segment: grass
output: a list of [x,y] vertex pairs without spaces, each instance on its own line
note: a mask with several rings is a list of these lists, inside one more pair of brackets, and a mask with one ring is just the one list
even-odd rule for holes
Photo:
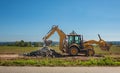
[[[40,49],[42,47],[23,47],[9,46],[0,46],[0,54],[2,54],[6,53],[4,54],[8,53],[9,55],[9,53],[18,54],[28,53],[29,52]],[[120,47],[113,45],[108,53],[108,51],[102,51],[99,47],[95,46],[95,47],[94,50],[95,48],[95,53],[98,54],[106,55],[113,54],[120,54]],[[58,52],[60,52],[59,48],[57,47],[59,46],[54,46],[56,47],[49,47],[57,51]]]
[[37,59],[39,58],[35,59],[20,59],[6,60],[0,60],[0,66],[120,66],[120,58],[115,59],[117,58],[106,57],[104,58],[97,59],[93,58],[89,59],[91,60],[82,61],[84,60],[74,59],[67,59],[53,58],[43,58]]
[[41,47],[22,47],[10,46],[0,46],[0,54],[21,54],[33,51],[39,49]]
[[94,47],[96,55],[97,54],[107,55],[116,54],[120,54],[120,47],[119,47],[115,45],[113,45],[110,49],[109,51],[104,51],[100,49],[100,48],[96,46]]
[[[24,47],[10,46],[0,46],[0,54],[19,54],[28,53],[32,51],[33,51],[43,48],[41,47]],[[56,47],[49,47],[57,51],[58,52],[60,52],[60,49],[59,51],[58,46],[54,46]]]

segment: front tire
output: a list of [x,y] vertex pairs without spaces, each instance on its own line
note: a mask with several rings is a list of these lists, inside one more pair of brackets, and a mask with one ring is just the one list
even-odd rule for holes
[[76,47],[71,47],[69,50],[69,54],[73,56],[78,55],[78,48]]

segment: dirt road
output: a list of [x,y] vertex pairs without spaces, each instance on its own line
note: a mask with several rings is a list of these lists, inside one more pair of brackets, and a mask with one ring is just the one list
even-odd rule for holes
[[12,66],[8,67],[4,66],[0,66],[0,73],[120,73],[120,67],[10,67]]

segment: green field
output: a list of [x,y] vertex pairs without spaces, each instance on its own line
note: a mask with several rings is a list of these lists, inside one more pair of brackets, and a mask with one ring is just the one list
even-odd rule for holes
[[[0,66],[120,66],[120,47],[116,46],[112,46],[109,52],[103,51],[98,47],[96,45],[95,50],[96,54],[101,54],[106,56],[104,57],[97,58],[91,57],[87,57],[90,59],[84,59],[84,56],[83,59],[71,57],[69,59],[68,57],[64,58],[45,58],[29,57],[18,58],[8,59],[4,59],[0,58]],[[17,47],[13,46],[15,47],[11,46],[0,46],[0,54],[19,54],[28,53],[32,51],[38,50],[39,49],[43,47]],[[49,47],[57,51],[58,52],[60,52],[58,48],[59,47]],[[111,55],[113,56],[110,56]]]
[[28,52],[36,50],[40,48],[41,47],[22,47],[10,46],[0,46],[0,54],[19,54],[28,53]]
[[97,47],[94,47],[96,54],[111,55],[114,54],[119,55],[120,53],[120,47],[115,45],[111,46],[111,47],[109,51],[104,51],[100,49],[100,48],[96,46]]
[[[23,47],[9,46],[0,46],[0,54],[21,54],[26,53],[37,50],[43,48],[41,47]],[[109,52],[107,51],[103,51],[98,47],[97,46],[93,49],[95,49],[96,54],[101,54],[105,55],[114,54],[120,54],[120,47],[118,46],[112,46]],[[59,47],[49,47],[57,51],[58,52],[59,52],[61,51],[57,48]]]

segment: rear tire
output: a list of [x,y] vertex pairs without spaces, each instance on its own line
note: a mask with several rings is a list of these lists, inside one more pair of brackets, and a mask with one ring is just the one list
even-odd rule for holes
[[87,51],[88,55],[89,56],[94,56],[95,52],[94,49],[88,49],[88,53]]
[[78,55],[78,48],[76,47],[71,47],[69,50],[69,54],[73,56]]

